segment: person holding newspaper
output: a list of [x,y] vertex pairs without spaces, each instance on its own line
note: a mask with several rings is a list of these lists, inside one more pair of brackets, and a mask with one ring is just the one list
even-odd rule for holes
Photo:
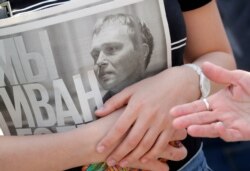
[[[210,0],[202,1],[193,1],[181,0],[177,1],[165,0],[165,7],[171,36],[173,67],[163,71],[156,75],[133,84],[127,87],[107,101],[103,108],[95,112],[100,116],[107,116],[68,132],[38,136],[14,137],[8,136],[4,137],[0,137],[1,170],[63,170],[86,164],[101,162],[106,160],[110,166],[119,165],[122,167],[137,168],[155,171],[167,171],[169,166],[170,170],[179,170],[184,171],[204,169],[202,170],[210,170],[207,166],[205,158],[202,152],[202,144],[200,140],[189,137],[183,142],[188,151],[187,157],[183,161],[178,161],[182,159],[186,156],[186,152],[183,146],[176,147],[169,145],[170,141],[180,140],[185,138],[185,129],[178,131],[174,129],[171,123],[172,119],[168,111],[174,106],[196,100],[203,94],[209,93],[200,90],[199,75],[193,67],[183,66],[176,66],[182,64],[183,55],[185,63],[194,63],[195,69],[204,62],[209,61],[228,69],[234,69],[235,65],[229,44],[222,25],[219,16],[215,2]],[[219,87],[212,83],[212,92],[216,91]],[[167,163],[160,162],[159,158],[169,160]],[[170,160],[176,160],[178,162],[170,162]],[[184,90],[182,85],[186,85]]]
[[250,83],[250,72],[240,70],[230,71],[217,66],[210,63],[205,63],[203,66],[204,73],[213,81],[221,84],[225,84],[227,86],[225,88],[207,98],[207,104],[204,103],[204,99],[195,101],[191,103],[178,106],[174,107],[170,112],[175,118],[173,122],[174,127],[178,129],[182,128],[187,128],[188,133],[192,136],[199,137],[205,137],[214,138],[219,137],[226,141],[245,141],[250,140],[250,131],[249,127],[250,119],[250,110],[249,106],[250,100],[250,91],[249,87]]

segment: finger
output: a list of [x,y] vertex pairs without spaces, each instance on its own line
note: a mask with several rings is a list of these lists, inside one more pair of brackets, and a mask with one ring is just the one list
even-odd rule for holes
[[162,158],[173,161],[179,161],[183,159],[187,156],[187,149],[182,145],[177,148],[178,147],[173,147],[172,145],[168,145],[165,151],[161,154],[161,158]]
[[207,111],[205,112],[195,113],[184,116],[179,117],[175,119],[174,119],[172,123],[174,128],[179,129],[187,128],[188,127],[192,125],[202,125],[216,121],[217,121],[219,116],[213,113],[213,111]]
[[[189,114],[194,113],[202,112],[203,111],[207,111],[207,109],[206,105],[203,100],[198,100],[194,101],[194,102],[181,105],[176,106],[174,107],[170,110],[170,114],[175,117],[176,117]],[[211,105],[210,102],[209,104]]]
[[145,154],[141,160],[144,163],[148,161],[149,160],[158,158],[159,154],[161,154],[166,148],[170,140],[170,138],[172,135],[173,134],[172,131],[163,131],[160,135],[155,144],[149,152]]
[[155,142],[159,134],[158,132],[159,132],[158,130],[151,128],[153,129],[149,129],[147,133],[145,135],[142,140],[136,148],[127,156],[120,162],[120,164],[123,168],[124,167],[129,163],[133,163],[133,161],[139,160],[144,154],[148,152]]
[[145,164],[144,164],[140,162],[133,163],[127,166],[130,168],[133,168],[145,170],[154,171],[169,171],[169,168],[166,162],[162,162],[158,160],[153,160],[151,161],[150,161]]
[[97,152],[102,153],[107,149],[113,146],[121,137],[125,135],[125,134],[135,121],[137,117],[137,110],[134,110],[134,109],[133,105],[128,105],[124,111],[114,125],[107,134],[99,143],[97,146]]
[[211,80],[218,83],[225,84],[229,84],[233,83],[233,82],[236,78],[234,72],[232,71],[227,70],[221,67],[208,62],[205,62],[202,66],[202,68],[207,77]]
[[95,113],[96,115],[102,117],[100,116],[104,116],[108,114],[109,114],[117,109],[118,109],[127,104],[129,99],[130,99],[131,95],[131,93],[129,89],[130,88],[127,88],[125,89],[119,93],[110,98],[109,100],[105,102],[104,106],[101,108],[96,110]]
[[200,137],[215,138],[219,137],[219,134],[217,129],[216,131],[214,124],[209,124],[205,125],[193,125],[189,127],[188,128],[187,130],[188,134],[194,137]]
[[171,141],[176,141],[183,140],[187,137],[187,133],[186,129],[179,129],[181,130],[176,130],[171,138]]
[[[138,119],[132,128],[127,136],[120,145],[116,148],[112,154],[108,157],[107,162],[110,166],[111,164],[113,165],[120,161],[129,153],[136,148],[145,135],[148,128],[149,122],[150,120],[144,117],[145,118],[139,119]],[[127,163],[128,162],[124,161],[122,162],[125,163]],[[126,166],[123,164],[123,168],[124,167]],[[137,161],[135,160],[134,160],[132,161]],[[153,141],[152,139],[151,141]]]
[[227,142],[241,141],[244,140],[244,139],[241,133],[240,132],[240,131],[234,129],[226,128],[224,124],[221,122],[217,122],[215,126],[215,129],[218,131],[220,138]]

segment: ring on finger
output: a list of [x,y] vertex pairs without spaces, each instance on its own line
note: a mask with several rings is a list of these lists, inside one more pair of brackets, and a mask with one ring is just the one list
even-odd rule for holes
[[201,100],[203,101],[205,105],[207,110],[210,111],[212,110],[209,103],[208,104],[208,100],[205,98]]

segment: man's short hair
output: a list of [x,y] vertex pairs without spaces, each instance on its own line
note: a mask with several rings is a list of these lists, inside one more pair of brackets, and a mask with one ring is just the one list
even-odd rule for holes
[[138,44],[141,43],[138,38],[137,34],[140,33],[140,37],[143,43],[147,44],[149,48],[149,52],[147,57],[145,61],[146,67],[147,67],[150,61],[154,46],[153,36],[152,35],[149,28],[147,27],[145,23],[138,18],[138,17],[127,14],[123,14],[119,13],[120,14],[114,14],[106,16],[105,17],[98,20],[94,28],[93,35],[95,35],[99,34],[104,27],[111,24],[118,23],[122,25],[126,25],[128,28],[128,33],[133,43],[135,49],[136,49]]

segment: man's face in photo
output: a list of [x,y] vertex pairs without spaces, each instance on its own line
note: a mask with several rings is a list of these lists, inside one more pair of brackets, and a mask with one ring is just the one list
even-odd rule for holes
[[143,73],[145,69],[145,59],[142,48],[136,48],[130,37],[128,32],[128,28],[126,25],[122,25],[118,23],[111,24],[105,25],[99,33],[94,35],[93,37],[91,53],[95,63],[94,69],[100,84],[102,85],[105,90],[115,90],[125,86],[131,80],[138,78]]

